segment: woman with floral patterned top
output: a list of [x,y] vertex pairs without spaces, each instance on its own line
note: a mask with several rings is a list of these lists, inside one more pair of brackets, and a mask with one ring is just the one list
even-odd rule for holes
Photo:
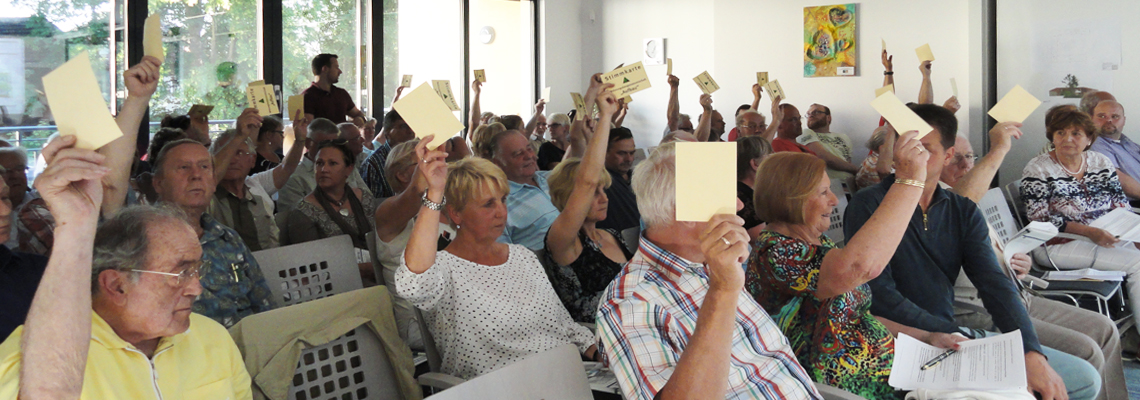
[[839,248],[822,233],[830,227],[830,214],[839,201],[831,191],[825,163],[815,156],[793,153],[778,153],[768,157],[757,171],[755,205],[761,218],[769,221],[766,230],[760,233],[748,263],[745,288],[779,325],[799,360],[815,381],[837,387],[870,399],[902,398],[888,383],[894,352],[894,335],[901,332],[938,347],[955,348],[964,337],[916,329],[870,315],[871,291],[867,282],[880,274],[899,244],[922,194],[929,155],[915,137],[917,132],[909,132],[897,141],[894,151],[897,162],[897,178],[878,209],[866,225],[850,238],[849,247]]

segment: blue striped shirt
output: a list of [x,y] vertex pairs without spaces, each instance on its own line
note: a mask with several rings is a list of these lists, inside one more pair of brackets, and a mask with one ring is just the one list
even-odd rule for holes
[[[691,263],[641,237],[638,251],[607,289],[599,303],[597,322],[599,349],[617,378],[626,399],[652,399],[667,383],[697,326],[698,310],[709,288],[707,268],[702,264]],[[797,360],[787,340],[763,309],[745,292],[741,291],[738,301],[735,331],[733,335],[731,365],[725,399],[821,399],[810,378]]]
[[534,178],[538,186],[509,181],[510,193],[507,198],[506,205],[508,212],[507,222],[502,235],[498,240],[499,242],[522,245],[533,251],[544,249],[544,238],[552,223],[559,216],[559,211],[552,203],[546,178],[550,171],[537,171]]

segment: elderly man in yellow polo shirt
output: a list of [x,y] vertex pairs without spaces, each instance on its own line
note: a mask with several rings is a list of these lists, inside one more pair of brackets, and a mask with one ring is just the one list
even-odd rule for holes
[[203,290],[197,278],[203,252],[195,234],[178,210],[141,206],[124,209],[101,225],[97,224],[103,189],[101,179],[111,171],[103,166],[104,157],[92,151],[74,148],[76,138],[67,136],[50,144],[42,151],[49,165],[34,183],[57,220],[55,235],[58,246],[54,247],[25,323],[0,345],[0,399],[76,398],[91,399],[252,399],[250,381],[238,349],[225,329],[212,319],[190,312],[193,301]]

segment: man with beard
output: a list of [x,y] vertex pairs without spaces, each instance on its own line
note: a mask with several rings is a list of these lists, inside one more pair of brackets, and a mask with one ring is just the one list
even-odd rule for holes
[[636,151],[635,141],[630,130],[624,127],[611,129],[605,160],[606,171],[611,175],[612,185],[604,190],[610,202],[606,219],[595,224],[600,229],[614,229],[620,231],[640,225],[641,218],[631,184],[634,155]]
[[315,80],[310,87],[303,91],[304,99],[304,112],[310,121],[316,118],[325,118],[335,123],[348,122],[347,116],[352,118],[351,122],[358,126],[363,126],[365,122],[364,115],[355,105],[350,94],[342,88],[333,85],[338,82],[342,71],[339,67],[338,56],[333,54],[318,54],[312,61],[311,65]]
[[832,179],[848,179],[859,170],[859,166],[851,163],[851,150],[852,146],[850,138],[845,134],[831,132],[830,127],[832,120],[830,108],[819,104],[814,104],[809,107],[807,114],[807,129],[795,140],[800,144],[808,148],[826,163],[828,176]]
[[1098,103],[1093,112],[1092,117],[1097,129],[1097,137],[1101,140],[1096,140],[1090,149],[1105,155],[1111,160],[1120,176],[1121,182],[1127,196],[1132,200],[1140,199],[1139,186],[1136,182],[1136,178],[1140,176],[1140,145],[1123,135],[1123,130],[1126,120],[1124,108],[1121,104],[1113,100],[1103,100]]

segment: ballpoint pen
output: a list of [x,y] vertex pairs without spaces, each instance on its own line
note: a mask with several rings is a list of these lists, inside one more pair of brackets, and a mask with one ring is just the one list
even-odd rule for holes
[[957,350],[951,349],[939,355],[933,359],[927,362],[921,366],[920,370],[924,371],[932,368],[936,366],[944,360],[957,352]]

